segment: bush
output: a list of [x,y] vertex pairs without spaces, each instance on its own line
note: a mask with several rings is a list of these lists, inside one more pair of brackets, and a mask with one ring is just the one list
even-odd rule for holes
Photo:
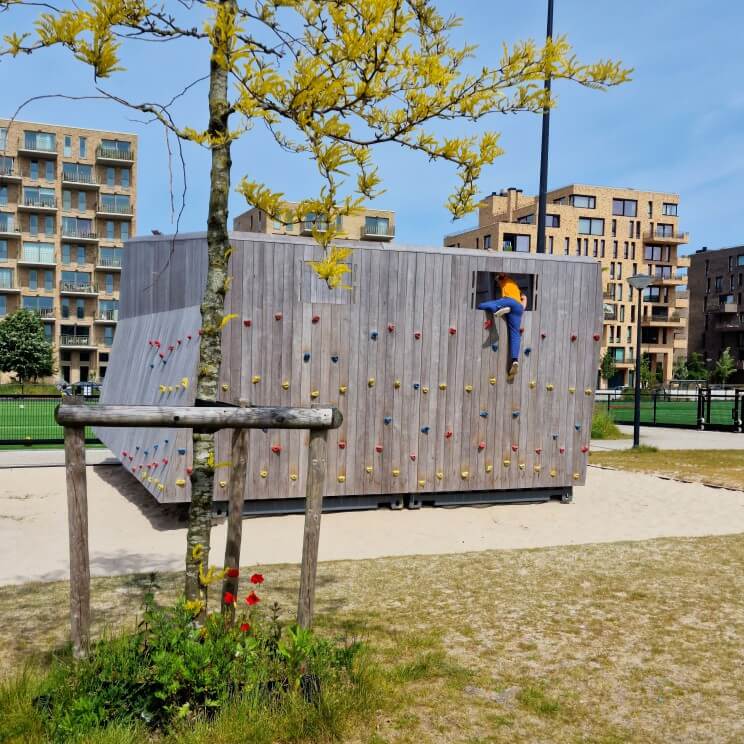
[[56,660],[33,703],[53,741],[69,741],[93,731],[113,726],[140,727],[163,731],[179,725],[211,720],[223,707],[236,703],[267,709],[298,703],[318,707],[326,694],[336,694],[339,687],[353,687],[358,679],[356,665],[360,643],[334,643],[297,626],[281,627],[277,605],[272,605],[267,619],[254,606],[248,614],[241,614],[234,625],[221,613],[211,613],[201,627],[194,621],[200,606],[182,600],[170,608],[156,607],[151,594],[146,601],[143,619],[135,633],[105,638],[94,646],[87,660]]
[[623,435],[610,415],[605,411],[594,409],[592,420],[591,439],[618,439],[623,438]]
[[0,385],[0,395],[49,395],[60,396],[61,394],[59,390],[54,384],[38,383],[6,383]]

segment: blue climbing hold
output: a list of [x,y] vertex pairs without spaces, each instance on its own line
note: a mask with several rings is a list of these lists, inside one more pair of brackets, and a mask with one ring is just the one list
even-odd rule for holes
[[370,338],[373,340],[375,340],[378,338],[378,334],[379,335],[377,330],[373,330],[370,334]]
[[392,417],[388,416],[385,416],[383,420],[386,425],[389,425],[392,421]]
[[333,355],[331,356],[331,360],[333,363],[337,363],[339,360],[339,356],[337,355]]
[[149,451],[148,450],[144,450],[144,455],[147,456],[149,455]]
[[158,444],[154,444],[153,446],[153,450],[157,450],[159,445]]
[[152,369],[154,369],[154,364],[152,363],[148,366]]
[[165,444],[169,444],[169,440],[167,439],[165,439],[164,442]]
[[576,423],[575,425],[575,429],[578,431],[582,430],[580,429],[582,428],[580,423]]
[[488,411],[482,410],[484,411],[480,411],[479,415],[483,418],[487,418],[489,414],[488,415]]
[[516,410],[512,411],[512,417],[515,418],[519,417],[520,413],[520,411],[519,410]]
[[137,445],[136,447],[135,445],[135,450],[139,451],[140,447]]
[[413,383],[413,389],[418,390],[420,387],[420,383],[416,382],[417,383]]
[[559,433],[553,433],[552,435],[552,439],[555,440],[557,440],[559,435],[557,434]]
[[186,448],[179,448],[178,450],[178,454],[181,455],[185,455],[186,453]]
[[492,343],[491,346],[491,348],[493,352],[497,352],[499,347],[498,348],[498,343]]
[[421,427],[421,433],[426,434],[428,434],[430,431],[430,427],[428,426],[425,426]]
[[525,347],[524,350],[524,354],[527,356],[529,356],[531,352],[531,347]]
[[303,355],[303,361],[305,362],[309,362],[311,357],[311,356],[310,352],[305,352]]

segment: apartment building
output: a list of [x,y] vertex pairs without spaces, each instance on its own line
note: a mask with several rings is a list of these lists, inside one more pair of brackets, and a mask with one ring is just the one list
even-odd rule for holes
[[55,378],[72,382],[102,379],[105,375],[118,318],[118,303],[123,244],[135,231],[136,175],[135,169],[136,135],[0,119],[0,319],[21,307],[34,311],[42,319],[47,337],[54,344],[56,368]]
[[[395,213],[391,211],[365,208],[355,214],[338,218],[337,227],[342,238],[383,242],[391,241],[395,234]],[[316,215],[309,214],[298,224],[285,224],[278,220],[272,220],[261,210],[253,208],[236,217],[233,224],[235,231],[254,232],[281,235],[312,235]],[[286,202],[285,208],[289,210],[296,209],[298,203]]]
[[[647,355],[659,382],[671,379],[674,360],[686,357],[688,301],[686,284],[687,258],[678,255],[679,246],[688,242],[688,233],[680,232],[678,224],[679,197],[675,194],[573,184],[548,192],[546,230],[546,253],[558,256],[578,255],[596,258],[604,267],[604,330],[602,354],[609,349],[614,358],[617,371],[609,386],[632,385],[634,379],[636,324],[636,298],[626,279],[636,273],[648,273],[657,280],[645,291],[642,318],[642,354]],[[525,195],[517,187],[494,192],[479,204],[477,227],[445,236],[444,246],[530,253],[536,251],[538,197]],[[608,384],[598,376],[598,384]]]
[[[714,361],[718,359],[722,351],[728,347],[737,361],[737,370],[744,370],[744,245],[716,250],[703,248],[692,255],[689,273],[690,303],[690,352],[700,352],[704,359]],[[739,372],[729,381],[736,382],[744,376]]]

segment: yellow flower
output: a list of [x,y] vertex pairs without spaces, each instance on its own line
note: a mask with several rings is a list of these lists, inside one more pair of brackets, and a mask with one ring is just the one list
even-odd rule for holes
[[196,544],[192,550],[191,555],[192,559],[196,561],[196,560],[200,560],[203,554],[203,544]]
[[352,254],[352,249],[346,248],[335,247],[320,261],[310,261],[308,262],[319,278],[325,280],[329,288],[333,289],[338,288],[350,290],[350,286],[342,285],[342,281],[345,275],[351,272],[351,268],[342,262]]

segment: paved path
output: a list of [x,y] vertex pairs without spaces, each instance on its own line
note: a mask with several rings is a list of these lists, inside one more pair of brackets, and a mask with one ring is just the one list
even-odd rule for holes
[[[706,450],[729,449],[744,449],[744,433],[738,433],[714,431],[699,431],[692,429],[653,427],[641,427],[641,443],[661,449],[689,449]],[[632,439],[620,440],[591,440],[591,450],[611,450],[626,449],[632,447]],[[622,425],[618,427],[623,433],[633,435],[633,426]]]
[[[60,467],[64,465],[64,449],[35,449],[7,450],[0,450],[0,469],[7,468],[15,468]],[[90,465],[111,464],[118,464],[110,450],[102,448],[87,448],[86,453],[86,463]]]
[[[497,549],[637,540],[669,536],[694,536],[744,532],[744,493],[666,480],[643,474],[590,468],[587,486],[575,489],[574,504],[501,505],[477,508],[434,509],[335,513],[322,516],[320,560],[328,560],[453,553]],[[184,507],[160,507],[137,481],[119,467],[88,467],[91,570],[97,576],[156,570],[179,570],[183,565],[186,528]],[[64,468],[15,468],[4,470],[0,484],[0,584],[68,578],[68,544]],[[303,521],[302,515],[253,518],[243,523],[243,565],[300,562]],[[224,553],[225,525],[223,520],[213,528],[213,563],[220,565]]]

